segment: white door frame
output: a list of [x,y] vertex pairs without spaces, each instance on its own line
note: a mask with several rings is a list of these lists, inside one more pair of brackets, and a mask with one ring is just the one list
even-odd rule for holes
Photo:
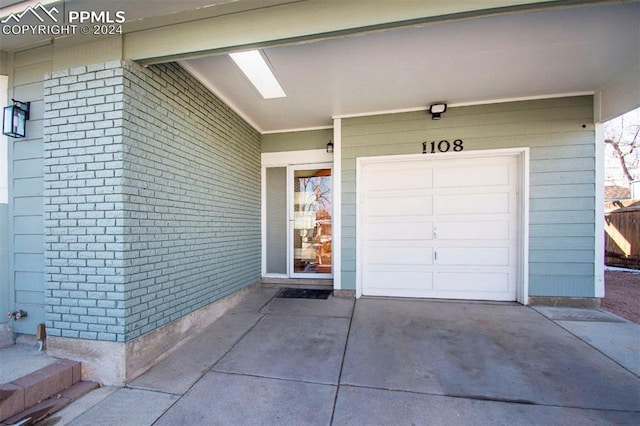
[[[261,233],[262,239],[261,244],[262,248],[261,265],[261,276],[267,278],[289,278],[289,274],[279,274],[267,273],[267,250],[266,241],[267,237],[266,196],[266,172],[267,168],[278,167],[287,167],[295,165],[310,164],[314,165],[327,163],[332,164],[334,158],[332,153],[327,153],[325,149],[290,151],[261,153]],[[290,262],[287,257],[287,269]]]
[[[362,178],[362,168],[363,164],[415,161],[441,161],[449,159],[468,159],[501,156],[515,156],[518,160],[519,171],[518,194],[518,268],[516,288],[516,300],[523,305],[528,305],[529,301],[529,172],[529,147],[520,147],[519,148],[497,149],[429,154],[417,154],[368,157],[356,157],[356,230],[362,230],[362,209],[361,205],[363,197]],[[356,298],[362,297],[362,243],[363,237],[360,231],[356,231]]]

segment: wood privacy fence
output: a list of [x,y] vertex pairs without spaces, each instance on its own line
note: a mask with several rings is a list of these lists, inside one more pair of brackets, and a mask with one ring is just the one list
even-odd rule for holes
[[618,266],[636,269],[640,269],[640,201],[634,200],[625,202],[606,203],[605,210],[605,264],[611,266]]

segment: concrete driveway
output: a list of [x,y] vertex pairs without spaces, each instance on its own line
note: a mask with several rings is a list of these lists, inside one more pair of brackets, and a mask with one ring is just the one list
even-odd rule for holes
[[[274,298],[277,290],[261,289],[249,294],[240,305],[125,388],[101,388],[70,406],[45,424],[103,425],[120,424],[136,425],[233,424],[295,425],[506,424],[556,424],[569,425],[636,424],[640,423],[640,327],[600,311],[544,309],[538,311],[519,305],[507,304],[385,299],[341,299],[315,300]],[[610,344],[627,348],[607,356]]]

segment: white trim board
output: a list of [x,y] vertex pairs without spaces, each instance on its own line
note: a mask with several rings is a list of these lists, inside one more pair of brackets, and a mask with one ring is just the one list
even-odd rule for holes
[[332,260],[334,265],[333,270],[333,276],[334,290],[338,290],[342,289],[341,276],[342,264],[341,260],[342,248],[342,163],[341,155],[342,135],[342,119],[334,119],[334,129],[333,133],[334,149],[333,174],[334,178],[333,183],[333,248],[334,256]]
[[594,297],[602,299],[605,295],[605,282],[604,273],[605,261],[604,257],[605,249],[604,222],[604,210],[605,202],[604,193],[605,161],[604,124],[600,123],[595,123],[595,183],[595,219],[594,282]]

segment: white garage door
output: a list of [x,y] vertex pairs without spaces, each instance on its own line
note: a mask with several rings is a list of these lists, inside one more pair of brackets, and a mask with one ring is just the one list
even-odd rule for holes
[[363,295],[487,300],[516,300],[518,241],[518,159],[514,155],[488,158],[442,159],[429,158],[413,160],[378,162],[363,162],[360,171],[360,241],[361,283]]

